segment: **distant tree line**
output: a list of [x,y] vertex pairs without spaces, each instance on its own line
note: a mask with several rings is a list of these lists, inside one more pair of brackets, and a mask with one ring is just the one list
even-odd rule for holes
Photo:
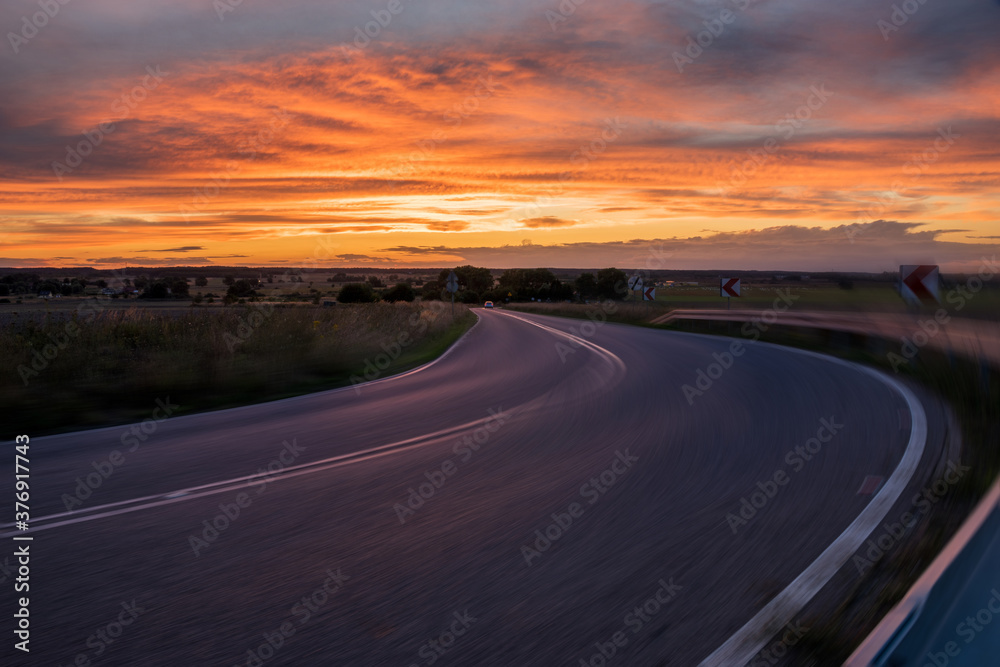
[[544,268],[505,270],[496,280],[490,269],[465,265],[440,271],[437,280],[426,282],[422,287],[420,294],[423,299],[451,299],[445,288],[449,273],[455,272],[458,282],[458,290],[455,295],[456,301],[472,304],[487,301],[501,302],[508,301],[556,301],[602,299],[620,300],[627,295],[627,276],[623,270],[612,268],[601,269],[596,273],[583,273],[572,282],[565,282],[556,277],[551,270]]

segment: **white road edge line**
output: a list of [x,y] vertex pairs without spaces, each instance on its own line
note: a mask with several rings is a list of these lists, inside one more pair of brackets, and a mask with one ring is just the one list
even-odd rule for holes
[[531,320],[508,313],[503,313],[503,315],[532,325],[547,331],[567,338],[576,341],[581,345],[593,351],[608,362],[620,372],[626,371],[627,367],[623,360],[609,350],[593,343],[573,334],[556,329]]
[[775,347],[847,366],[867,374],[890,387],[903,397],[911,413],[911,434],[905,452],[895,470],[879,492],[844,532],[808,567],[795,580],[713,653],[700,663],[699,667],[745,665],[786,625],[790,622],[843,566],[884,519],[903,492],[915,473],[923,454],[927,438],[926,414],[919,400],[907,386],[895,379],[868,367],[813,352],[780,346]]

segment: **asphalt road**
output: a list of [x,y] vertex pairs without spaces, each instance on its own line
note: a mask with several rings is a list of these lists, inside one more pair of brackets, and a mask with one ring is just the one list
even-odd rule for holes
[[[858,491],[867,475],[889,478],[903,457],[911,433],[907,402],[883,382],[850,366],[757,343],[723,369],[731,340],[504,312],[480,311],[481,321],[443,359],[418,371],[363,386],[231,410],[146,422],[146,432],[119,427],[34,439],[30,447],[32,535],[30,546],[30,655],[13,650],[15,544],[4,527],[1,663],[15,665],[565,665],[604,664],[595,657],[603,648],[608,665],[694,665],[707,658],[820,556],[873,500]],[[9,442],[0,465],[0,488],[5,508],[13,491],[13,453]],[[718,375],[703,394],[686,397],[682,385],[695,385],[700,370]],[[744,524],[728,520],[760,489],[759,506]],[[150,416],[163,418],[165,408],[150,404]],[[184,395],[172,395],[163,404],[185,404]],[[574,340],[552,330],[578,332]]]

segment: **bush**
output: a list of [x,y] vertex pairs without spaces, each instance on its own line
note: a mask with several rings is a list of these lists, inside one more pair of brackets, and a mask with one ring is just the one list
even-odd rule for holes
[[481,301],[479,293],[469,290],[456,293],[456,301],[465,304],[476,304]]
[[581,299],[590,299],[597,295],[598,291],[598,286],[594,274],[590,273],[582,273],[574,282],[574,286]]
[[151,285],[148,289],[142,296],[146,298],[155,299],[165,299],[168,295],[168,286],[162,282],[158,282]]
[[408,285],[404,283],[400,283],[391,288],[383,294],[383,300],[394,303],[400,301],[413,302],[416,295],[413,289]]
[[624,271],[614,268],[600,269],[596,276],[597,295],[602,299],[622,300],[628,293],[627,286],[627,277]]
[[228,289],[227,296],[238,298],[257,296],[250,282],[246,280],[241,279],[234,282]]
[[376,301],[375,296],[370,285],[365,283],[350,283],[343,286],[337,296],[337,300],[342,303],[366,303]]
[[425,283],[421,292],[421,298],[426,301],[429,300],[440,300],[442,297],[443,285],[436,281],[430,281]]

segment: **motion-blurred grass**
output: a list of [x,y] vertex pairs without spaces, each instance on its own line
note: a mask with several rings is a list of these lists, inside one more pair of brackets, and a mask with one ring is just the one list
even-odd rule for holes
[[[363,374],[366,363],[405,333],[410,341],[381,373],[382,377],[416,366],[438,355],[476,320],[466,307],[456,307],[454,318],[441,305],[372,303],[323,307],[253,305],[217,309],[193,308],[180,315],[145,309],[109,310],[88,316],[77,314],[4,323],[0,328],[0,350],[4,350],[0,387],[3,439],[18,433],[40,434],[139,420],[149,417],[159,398],[180,405],[179,414],[265,401],[349,384],[351,376]],[[44,359],[46,349],[53,359]]]
[[[609,317],[612,321],[636,323],[676,309],[687,310],[722,309],[764,309],[771,306],[779,294],[788,294],[795,298],[795,309],[824,311],[932,314],[940,306],[932,303],[915,309],[903,300],[892,283],[860,286],[850,289],[843,289],[835,285],[793,283],[777,285],[744,283],[741,297],[728,299],[719,296],[719,286],[657,288],[655,302],[643,302],[632,300],[616,302],[621,312]],[[961,316],[969,318],[997,320],[1000,312],[1000,286],[989,283],[973,295],[965,292]],[[585,312],[595,304],[522,302],[504,305],[512,309],[571,317],[586,317]],[[942,285],[940,293],[946,307],[953,310],[954,304],[946,300],[950,294],[961,296],[952,285]]]

